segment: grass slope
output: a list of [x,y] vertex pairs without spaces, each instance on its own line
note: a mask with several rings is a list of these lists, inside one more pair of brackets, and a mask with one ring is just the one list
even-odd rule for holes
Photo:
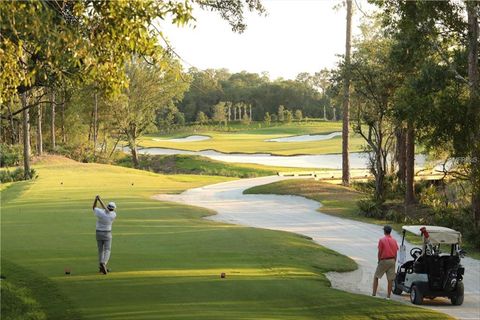
[[293,195],[302,196],[322,203],[323,206],[318,210],[322,212],[346,218],[372,222],[371,219],[357,215],[358,209],[356,205],[357,201],[362,198],[362,194],[349,188],[312,179],[293,179],[291,180],[285,180],[272,183],[251,188],[244,191],[245,194],[268,194]]
[[[231,177],[247,178],[263,176],[275,175],[279,172],[287,172],[312,171],[312,169],[304,168],[282,167],[268,166],[253,164],[231,163],[214,160],[202,156],[192,155],[166,155],[146,156],[140,155],[140,169],[146,170],[158,173],[173,174],[185,174],[208,175]],[[126,156],[117,163],[121,166],[132,167],[131,156]],[[320,171],[318,168],[316,171]]]
[[[1,226],[3,275],[15,284],[19,277],[24,279],[20,286],[28,286],[29,296],[37,302],[35,307],[52,319],[275,319],[444,319],[444,315],[427,310],[343,292],[329,288],[329,282],[322,273],[329,270],[350,270],[354,268],[353,261],[294,234],[215,223],[200,218],[211,213],[202,209],[150,200],[152,194],[162,192],[178,192],[184,189],[225,180],[225,178],[201,176],[165,176],[129,169],[105,165],[70,163],[37,166],[39,178],[32,182],[14,184],[2,192],[2,207]],[[105,277],[97,273],[96,248],[94,232],[95,221],[90,208],[93,197],[97,193],[109,200],[116,200],[118,207],[118,218],[114,226],[113,251],[110,266],[114,271]],[[65,267],[71,268],[72,275],[64,275]],[[227,272],[227,279],[219,279],[220,272]]]
[[[286,124],[270,127],[255,128],[254,124],[249,127],[245,127],[236,129],[232,132],[222,132],[214,131],[208,128],[196,130],[193,134],[207,135],[212,138],[208,140],[192,142],[184,142],[180,143],[164,141],[155,141],[154,138],[161,138],[157,135],[150,135],[142,137],[139,141],[139,144],[144,147],[158,147],[197,151],[209,149],[213,149],[221,152],[232,153],[236,152],[251,153],[268,153],[280,155],[315,154],[341,153],[341,137],[337,137],[329,140],[308,142],[266,142],[265,140],[274,138],[285,137],[296,135],[313,134],[325,134],[342,130],[342,126],[341,122],[309,122],[307,123],[298,123]],[[350,152],[362,150],[363,139],[357,136],[353,135],[350,140]],[[161,136],[162,140],[175,137],[190,135],[183,132],[181,135]]]

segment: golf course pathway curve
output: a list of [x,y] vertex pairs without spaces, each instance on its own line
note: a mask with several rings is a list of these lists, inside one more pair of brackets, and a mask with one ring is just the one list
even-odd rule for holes
[[[333,287],[355,293],[370,295],[373,276],[377,260],[377,241],[383,234],[381,226],[341,218],[321,213],[317,211],[322,205],[318,202],[297,196],[273,195],[244,195],[243,191],[249,188],[286,179],[285,177],[271,176],[251,179],[245,179],[211,185],[188,190],[178,195],[155,195],[155,199],[203,207],[216,211],[217,215],[207,217],[211,220],[254,227],[293,232],[311,237],[316,242],[351,258],[358,264],[358,269],[352,272],[344,273],[338,273],[332,272],[327,275],[331,282]],[[462,306],[452,306],[449,300],[438,298],[434,300],[425,300],[425,307],[449,314],[460,319],[480,319],[480,261],[465,257],[462,262],[465,267],[465,300]],[[380,281],[379,296],[385,297],[386,291],[386,281],[383,277]],[[394,300],[410,303],[408,296],[404,292],[403,296],[392,296]],[[400,244],[401,238],[398,233],[391,232]],[[412,246],[407,243],[407,252]]]

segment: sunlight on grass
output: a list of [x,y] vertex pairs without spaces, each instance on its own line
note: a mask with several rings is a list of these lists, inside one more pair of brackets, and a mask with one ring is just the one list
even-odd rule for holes
[[[232,132],[220,132],[208,130],[204,131],[201,128],[194,133],[213,137],[210,140],[202,141],[178,143],[165,141],[158,141],[152,140],[160,137],[156,135],[150,135],[142,137],[139,141],[139,145],[143,147],[158,147],[196,151],[212,149],[220,152],[233,153],[231,152],[252,153],[269,153],[277,155],[323,154],[337,153],[341,153],[341,137],[337,137],[329,140],[308,142],[289,142],[285,143],[275,142],[267,142],[265,140],[296,135],[315,134],[326,134],[341,131],[342,126],[341,122],[310,122],[312,123],[290,124],[284,124],[272,127],[262,128],[251,128],[245,127]],[[350,152],[363,150],[362,146],[365,142],[360,136],[352,135],[350,139]],[[182,132],[182,134],[161,137],[162,138],[184,137],[189,135]]]
[[[221,273],[226,273],[228,278],[255,277],[287,277],[291,278],[300,277],[316,277],[319,275],[309,271],[296,268],[270,268],[266,269],[256,268],[258,269],[250,268],[233,269],[227,268],[218,268],[216,269],[192,269],[182,270],[178,269],[162,270],[137,271],[123,272],[115,272],[110,274],[109,278],[115,279],[132,278],[166,277],[212,277],[219,278]],[[97,275],[89,275],[54,277],[52,279],[63,281],[75,281],[99,279],[98,273]]]
[[[190,188],[229,180],[229,178],[202,176],[167,176],[106,165],[63,162],[57,160],[52,165],[42,164],[36,167],[40,178],[28,183],[16,183],[2,192],[1,236],[2,244],[2,274],[16,285],[28,287],[49,319],[196,319],[316,319],[320,314],[327,319],[378,319],[372,315],[389,314],[389,319],[446,319],[443,315],[426,310],[333,290],[322,272],[354,270],[355,266],[352,260],[315,244],[304,237],[289,233],[227,225],[201,219],[213,212],[199,208],[151,200],[152,194],[178,192]],[[95,219],[91,211],[93,197],[98,193],[106,200],[116,200],[118,207],[118,217],[113,228],[112,256],[109,265],[113,272],[105,276],[98,273],[95,236]],[[219,277],[222,271],[227,274],[226,280]],[[70,275],[65,275],[66,268],[72,271]]]

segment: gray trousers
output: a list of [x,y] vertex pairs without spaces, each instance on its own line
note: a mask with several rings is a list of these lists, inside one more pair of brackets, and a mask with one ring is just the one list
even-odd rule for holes
[[96,236],[98,251],[98,255],[99,263],[104,263],[105,265],[108,263],[110,256],[111,250],[112,236],[111,232],[107,231],[101,231],[97,230],[96,232]]

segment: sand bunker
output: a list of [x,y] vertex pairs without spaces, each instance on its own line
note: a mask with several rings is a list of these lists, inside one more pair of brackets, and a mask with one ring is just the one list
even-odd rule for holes
[[[286,156],[280,156],[263,153],[256,154],[234,153],[223,153],[212,150],[194,151],[181,150],[165,148],[147,148],[138,150],[139,154],[162,155],[187,154],[204,156],[214,160],[235,163],[247,163],[264,165],[269,166],[292,167],[301,168],[316,168],[341,169],[342,163],[342,154],[336,154],[308,155]],[[350,166],[353,169],[363,169],[367,168],[368,161],[366,153],[357,152],[349,154]],[[425,156],[421,155],[416,155],[415,165],[422,168],[425,164]]]
[[[263,195],[244,195],[243,190],[254,186],[261,185],[285,179],[281,177],[264,177],[252,179],[245,179],[197,188],[188,190],[178,195],[158,195],[153,198],[164,201],[170,201],[207,208],[214,210],[218,214],[207,218],[216,221],[262,228],[293,232],[311,237],[315,242],[352,258],[358,265],[358,269],[352,272],[344,273],[336,273],[332,272],[327,274],[334,288],[361,294],[370,295],[373,276],[377,262],[377,246],[378,240],[383,234],[381,226],[345,219],[324,214],[317,211],[322,205],[315,201],[295,196]],[[466,258],[461,261],[465,268],[465,301],[463,305],[458,307],[451,305],[449,300],[439,297],[430,303],[427,299],[423,307],[433,309],[463,319],[478,319],[478,315],[480,303],[480,265],[477,260]],[[409,296],[405,294],[401,296],[393,296],[394,300],[403,302],[410,305]],[[385,278],[380,280],[379,296],[385,296],[386,286]],[[394,232],[393,236],[400,242],[400,235]],[[410,244],[406,245],[411,248]]]
[[335,132],[327,134],[309,135],[304,135],[287,137],[277,138],[265,140],[267,142],[304,142],[319,141],[328,140],[338,136],[342,136],[342,132]]
[[203,141],[211,139],[212,138],[208,136],[198,135],[193,135],[182,138],[164,139],[153,138],[154,141],[163,142],[192,142]]

